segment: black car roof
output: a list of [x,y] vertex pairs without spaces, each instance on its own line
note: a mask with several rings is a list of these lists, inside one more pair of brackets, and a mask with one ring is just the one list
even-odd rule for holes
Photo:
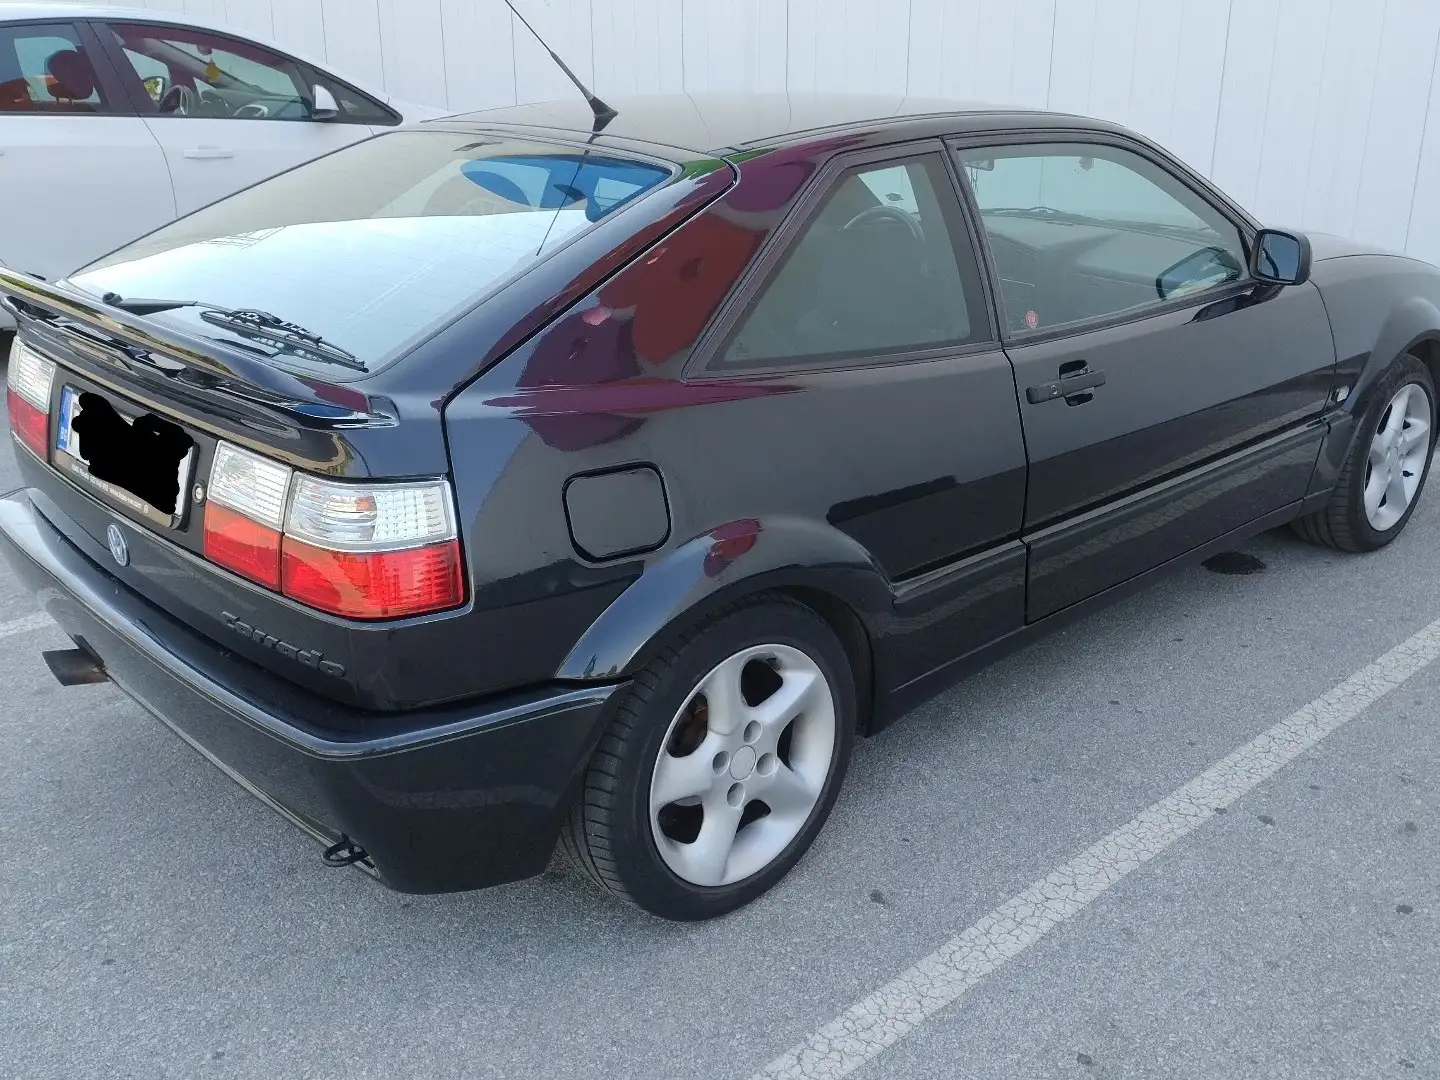
[[[894,126],[899,133],[934,134],[937,119],[950,134],[1012,126],[1055,126],[1109,129],[1109,125],[1091,119],[1017,107],[933,98],[847,94],[756,93],[752,94],[675,94],[620,96],[605,99],[620,114],[605,127],[602,139],[641,142],[706,154],[724,154],[800,141],[799,135],[858,125]],[[458,114],[430,123],[498,125],[589,134],[594,116],[577,92],[572,98]]]

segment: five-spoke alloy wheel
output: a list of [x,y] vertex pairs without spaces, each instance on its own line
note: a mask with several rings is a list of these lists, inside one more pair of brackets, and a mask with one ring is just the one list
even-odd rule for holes
[[743,649],[721,662],[703,680],[675,716],[655,765],[650,792],[651,831],[663,861],[678,877],[698,886],[726,885],[747,878],[769,864],[798,836],[814,809],[829,772],[837,742],[834,699],[819,664],[799,649],[775,643]]
[[663,649],[640,671],[615,706],[562,841],[573,859],[604,888],[664,918],[709,918],[743,905],[773,886],[807,850],[828,816],[844,774],[854,736],[856,717],[855,683],[845,649],[824,618],[795,601],[772,595],[745,601],[682,635],[675,645]]
[[1391,399],[1372,438],[1366,464],[1363,492],[1364,507],[1369,524],[1378,532],[1384,532],[1394,527],[1405,514],[1415,498],[1428,461],[1431,437],[1431,405],[1424,389],[1414,382],[1403,384]]
[[1296,521],[1293,529],[1312,542],[1351,552],[1373,551],[1388,544],[1400,534],[1416,506],[1430,467],[1435,437],[1436,388],[1426,365],[1414,355],[1404,355],[1394,362],[1369,395],[1368,407],[1358,423],[1358,429],[1327,504],[1320,510]]

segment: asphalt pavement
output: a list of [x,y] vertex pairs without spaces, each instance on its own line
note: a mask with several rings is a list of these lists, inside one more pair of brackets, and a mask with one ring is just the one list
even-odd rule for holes
[[[879,1078],[1195,1077],[1440,1077],[1440,662],[1440,489],[1434,489],[1398,542],[1372,557],[1339,556],[1275,533],[1246,544],[1248,575],[1194,568],[993,666],[858,747],[845,792],[815,848],[780,887],[750,908],[707,925],[673,926],[607,900],[560,862],[532,881],[466,895],[415,898],[390,893],[356,872],[325,869],[312,842],[263,808],[110,686],[60,689],[38,655],[65,642],[3,568],[0,583],[0,1078],[586,1078],[743,1080],[758,1075]],[[1042,881],[1068,880],[1095,849],[1104,863],[1058,914],[1025,922],[981,963],[952,958]],[[1254,762],[1267,733],[1298,716],[1311,735],[1176,828],[1156,815],[1230,761]],[[838,1049],[828,1033],[875,1008],[898,979],[930,995],[889,1027],[864,1026]],[[1133,826],[1164,838],[1140,858],[1103,854]],[[0,490],[18,480],[8,435],[0,452]]]

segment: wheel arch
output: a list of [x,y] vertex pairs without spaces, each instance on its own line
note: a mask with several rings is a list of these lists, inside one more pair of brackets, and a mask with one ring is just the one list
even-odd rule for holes
[[878,621],[893,603],[893,593],[883,573],[857,541],[828,526],[786,518],[764,521],[753,519],[724,525],[677,547],[649,566],[586,630],[556,672],[557,679],[579,681],[622,678],[643,667],[663,645],[726,608],[766,592],[784,595],[814,611],[836,633],[850,662],[860,711],[859,731],[868,732],[880,689],[875,682],[874,642]]
[[[1380,325],[1366,359],[1355,380],[1350,394],[1345,403],[1346,409],[1352,416],[1362,416],[1369,405],[1375,388],[1393,364],[1407,354],[1414,354],[1425,363],[1436,383],[1440,386],[1440,305],[1424,296],[1411,296],[1393,305]],[[1341,364],[1346,359],[1342,351]]]

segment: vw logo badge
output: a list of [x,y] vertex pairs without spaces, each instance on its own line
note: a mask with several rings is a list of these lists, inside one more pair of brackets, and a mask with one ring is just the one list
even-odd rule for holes
[[122,567],[128,565],[129,559],[128,545],[122,532],[117,524],[111,523],[107,529],[107,541],[109,550],[116,563]]

